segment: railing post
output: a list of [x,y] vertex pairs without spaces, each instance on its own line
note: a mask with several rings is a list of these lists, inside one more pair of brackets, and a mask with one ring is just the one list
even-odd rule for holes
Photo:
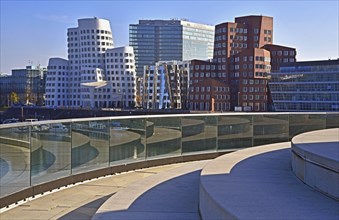
[[70,147],[70,175],[74,174],[73,173],[73,165],[72,167],[73,161],[72,155],[73,143],[73,139],[72,128],[73,122],[72,119],[69,125],[70,137],[70,144],[71,142]]
[[216,132],[216,149],[215,149],[217,153],[219,149],[218,142],[219,142],[218,139],[218,134],[219,124],[219,120],[220,116],[213,116],[211,117],[216,117],[215,121],[216,123],[216,130],[215,128]]
[[29,168],[29,186],[32,186],[32,168],[33,160],[32,162],[33,158],[32,155],[33,151],[32,150],[31,135],[31,126],[28,126],[28,134],[29,150],[30,163]]
[[145,144],[144,148],[145,154],[145,160],[144,158],[145,162],[148,158],[147,155],[148,155],[147,148],[147,139],[148,141],[147,132],[147,117],[145,117],[144,122],[144,132]]

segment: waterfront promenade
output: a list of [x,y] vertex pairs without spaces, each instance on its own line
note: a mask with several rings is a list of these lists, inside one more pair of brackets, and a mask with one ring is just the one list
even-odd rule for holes
[[[2,209],[0,216],[0,220],[15,219],[91,219],[101,205],[117,192],[131,189],[130,186],[148,187],[152,187],[152,191],[144,193],[148,198],[139,198],[138,203],[144,210],[138,212],[138,216],[159,219],[199,219],[198,208],[199,184],[199,175],[201,169],[208,161],[198,161],[196,162],[191,162],[174,164],[142,169],[102,178],[97,180],[89,181],[62,189],[42,196],[32,200],[30,199],[26,202],[7,209]],[[128,193],[129,199],[133,199],[138,193]],[[153,185],[139,185],[144,182],[152,182]],[[155,200],[158,194],[160,199]],[[183,208],[187,211],[182,212]],[[137,213],[133,212],[135,217]]]
[[302,183],[292,172],[290,142],[286,142],[251,148],[224,155],[213,160],[208,160],[173,164],[137,170],[97,179],[61,189],[6,209],[2,209],[1,219],[92,219],[96,220],[115,219],[200,219],[200,212],[204,219],[298,219],[335,219],[339,214],[338,202],[330,198]]

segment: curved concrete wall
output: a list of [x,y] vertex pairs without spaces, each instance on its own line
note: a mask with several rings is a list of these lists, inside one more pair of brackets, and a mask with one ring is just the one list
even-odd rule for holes
[[328,129],[324,130],[308,132],[297,136],[292,139],[292,165],[293,171],[298,178],[306,184],[318,191],[319,191],[339,201],[339,129]]

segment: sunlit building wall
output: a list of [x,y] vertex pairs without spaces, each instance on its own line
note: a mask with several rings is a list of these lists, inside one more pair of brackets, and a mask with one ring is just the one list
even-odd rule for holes
[[281,66],[279,71],[271,73],[271,80],[269,83],[269,87],[271,91],[274,107],[276,111],[339,111],[339,60],[325,60],[321,61],[312,61],[298,62],[294,64],[286,64]]
[[139,20],[139,24],[130,24],[129,29],[129,43],[135,50],[136,59],[137,75],[142,76],[143,74],[144,66],[149,65],[154,65],[157,61],[177,60],[179,61],[197,59],[209,59],[213,57],[214,31],[214,26],[196,23],[183,20],[177,20],[173,19],[171,20]]

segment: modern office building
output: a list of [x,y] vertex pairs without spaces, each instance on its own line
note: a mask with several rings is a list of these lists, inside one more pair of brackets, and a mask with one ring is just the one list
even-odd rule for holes
[[279,71],[271,73],[271,79],[269,83],[269,87],[271,91],[275,111],[339,111],[339,59],[336,60],[307,61],[301,62],[297,62],[293,64],[285,64],[281,66]]
[[61,106],[91,108],[134,107],[136,95],[135,70],[134,52],[132,47],[124,47],[114,48],[112,34],[109,21],[93,17],[95,18],[78,19],[78,27],[68,29],[67,37],[68,45],[68,60],[57,58],[51,58],[49,64],[51,67],[48,73],[47,84],[48,85],[46,106]]
[[68,39],[69,78],[70,82],[69,101],[68,106],[72,106],[77,107],[82,106],[81,87],[81,83],[95,82],[104,80],[105,59],[104,54],[107,49],[113,48],[113,39],[109,21],[107,20],[95,18],[78,19],[78,27],[73,28],[69,28],[67,33]]
[[86,108],[90,107],[93,108],[129,108],[135,106],[136,93],[135,72],[135,65],[133,49],[132,47],[119,47],[106,50],[105,55],[105,63],[106,67],[104,70],[104,75],[103,80],[82,83],[82,95],[83,107]]
[[[12,75],[2,75],[0,78],[0,106],[10,106],[16,102],[16,104],[23,104],[44,105],[45,101],[45,88],[47,68],[46,67],[36,66],[30,65],[23,69],[12,69]],[[16,96],[15,98],[12,96]]]
[[155,65],[145,66],[142,89],[143,88],[142,104],[143,108],[148,109],[187,109],[188,102],[189,76],[190,78],[189,69],[189,61],[163,61],[161,62],[157,62]]
[[70,86],[71,83],[69,77],[69,61],[61,58],[50,58],[48,65],[48,73],[46,79],[46,106],[68,106],[70,102],[71,97],[70,92],[71,91]]
[[139,24],[131,24],[129,27],[129,44],[135,49],[137,72],[138,77],[143,75],[144,66],[149,65],[153,65],[159,61],[177,60],[179,61],[197,59],[209,59],[213,57],[214,30],[214,26],[190,22],[185,20],[177,20],[173,19],[171,20],[139,20]]
[[267,73],[270,72],[270,52],[264,49],[261,49],[264,45],[273,43],[273,18],[265,16],[245,16],[235,18],[235,22],[227,22],[216,25],[214,61],[218,63],[222,81],[229,83],[231,95],[231,109],[234,109],[236,106],[241,107],[249,106],[254,111],[267,111]]
[[[210,77],[214,79],[227,84],[230,90],[230,99],[225,99],[224,102],[229,102],[231,110],[234,110],[267,111],[269,97],[267,85],[268,79],[268,75],[271,71],[272,65],[277,69],[281,63],[288,62],[286,63],[295,62],[296,53],[294,48],[291,48],[277,45],[273,45],[273,18],[266,16],[246,16],[235,18],[235,22],[227,22],[216,25],[215,30],[214,52],[213,61],[203,65],[202,67],[206,66],[215,66],[215,70],[209,73],[212,70],[206,70],[201,68],[201,64],[197,62],[192,63],[192,67],[196,72],[191,80],[196,83]],[[228,106],[226,103],[220,106]]]

